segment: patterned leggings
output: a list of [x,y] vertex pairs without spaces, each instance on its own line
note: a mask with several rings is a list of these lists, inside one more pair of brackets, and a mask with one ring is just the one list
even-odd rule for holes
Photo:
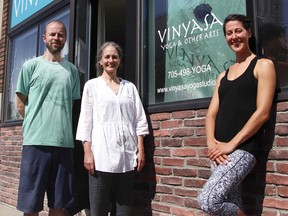
[[240,187],[240,183],[254,167],[256,163],[255,157],[251,154],[245,151],[237,149],[228,156],[232,160],[226,165],[219,165],[215,168],[211,160],[211,175],[208,181],[207,181],[198,197],[198,201],[200,206],[203,211],[209,214],[214,216],[218,215],[225,216],[237,216],[238,208],[242,209],[242,203]]

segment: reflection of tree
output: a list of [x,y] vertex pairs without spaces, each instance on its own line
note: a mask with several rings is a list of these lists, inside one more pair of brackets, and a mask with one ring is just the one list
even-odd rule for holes
[[[18,50],[16,47],[13,56],[11,66],[11,71],[10,76],[8,89],[9,93],[9,101],[7,117],[10,120],[15,120],[20,119],[21,116],[20,115],[16,109],[15,106],[16,106],[15,101],[15,93],[20,70],[22,64],[26,61],[34,57],[34,56],[28,57],[30,56],[25,56],[23,52],[18,52],[19,49],[21,49],[21,47],[18,47]],[[26,52],[27,54],[27,49]]]
[[[165,86],[165,70],[166,72],[165,62],[166,62],[164,57],[163,57],[155,60],[155,89],[161,88]],[[156,93],[156,99],[155,97],[156,102],[163,102],[164,100],[164,93]]]
[[36,55],[36,51],[37,47],[35,43],[37,37],[37,33],[36,28],[35,28],[30,31],[26,32],[19,36],[13,39],[12,44],[12,48],[11,61],[9,78],[8,93],[8,97],[9,103],[8,101],[7,118],[9,120],[15,120],[20,119],[20,116],[18,112],[15,107],[15,92],[19,75],[20,70],[23,63],[28,60],[35,57]]
[[18,112],[15,107],[15,102],[10,100],[8,102],[7,116],[8,114],[9,120],[18,120],[22,118],[20,114]]

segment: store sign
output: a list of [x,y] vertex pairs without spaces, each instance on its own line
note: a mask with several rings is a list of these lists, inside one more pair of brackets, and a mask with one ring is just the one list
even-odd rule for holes
[[52,2],[54,1],[52,0],[12,0],[12,9],[11,24],[11,28],[15,26],[23,21],[32,15]]
[[216,0],[193,0],[181,0],[177,1],[173,0],[167,0],[166,19],[162,19],[164,25],[156,25],[155,34],[155,40],[156,59],[164,59],[161,66],[157,65],[157,68],[163,68],[163,82],[155,88],[156,94],[161,95],[163,102],[170,102],[211,97],[216,83],[216,79],[218,75],[232,64],[235,58],[233,53],[227,45],[223,32],[223,23],[225,18],[228,14],[235,13],[246,14],[246,5],[245,0]]

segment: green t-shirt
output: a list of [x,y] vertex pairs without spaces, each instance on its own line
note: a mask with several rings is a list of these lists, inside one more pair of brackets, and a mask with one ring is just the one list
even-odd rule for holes
[[77,68],[69,62],[65,60],[61,62],[51,62],[47,61],[41,56],[36,58],[29,60],[23,64],[19,75],[16,92],[28,96],[25,107],[25,116],[23,124],[23,136],[24,138],[23,145],[39,145],[46,146],[69,147],[73,148],[74,146],[72,130],[72,101],[80,98],[80,87],[79,74]]

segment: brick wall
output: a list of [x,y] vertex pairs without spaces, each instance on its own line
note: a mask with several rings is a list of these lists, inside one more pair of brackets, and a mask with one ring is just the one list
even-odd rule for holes
[[[0,40],[0,97],[2,92],[3,94],[4,88],[4,79],[5,61],[5,55],[7,43],[7,38],[8,20],[8,0],[4,0],[3,3],[3,14],[0,15],[1,17],[2,15],[2,28]],[[1,99],[0,102],[1,103]],[[0,119],[1,121],[1,117]],[[1,105],[0,106],[1,108]]]
[[209,175],[209,161],[203,157],[206,153],[205,133],[204,124],[206,110],[201,110],[195,111],[186,111],[167,113],[152,114],[150,118],[153,131],[155,151],[151,156],[155,172],[155,195],[152,201],[152,207],[154,215],[199,215],[197,208],[197,199],[198,189],[204,184],[205,180]]
[[0,147],[0,202],[2,202],[15,206],[17,198],[18,192],[18,186],[20,166],[21,156],[22,132],[22,127],[18,126],[13,127],[0,128],[0,134],[1,138]]

